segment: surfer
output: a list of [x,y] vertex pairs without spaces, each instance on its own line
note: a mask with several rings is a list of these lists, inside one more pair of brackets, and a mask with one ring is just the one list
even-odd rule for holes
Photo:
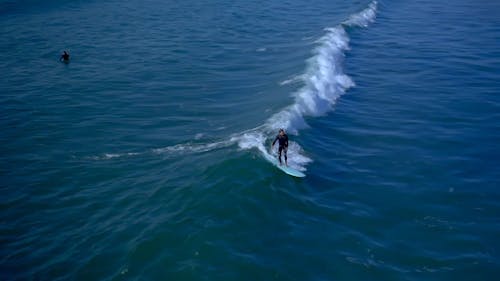
[[281,166],[282,164],[281,156],[283,150],[284,153],[285,165],[285,166],[289,166],[287,164],[287,155],[288,141],[288,137],[285,132],[284,129],[279,129],[279,132],[272,144],[271,150],[272,149],[273,149],[276,142],[277,140],[279,144],[278,154],[278,158],[280,163]]
[[61,53],[60,61],[67,62],[69,62],[69,54],[66,52],[68,51],[64,51],[62,55]]

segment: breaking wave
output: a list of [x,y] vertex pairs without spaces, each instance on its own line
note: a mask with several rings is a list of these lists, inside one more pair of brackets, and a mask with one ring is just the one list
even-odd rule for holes
[[[269,141],[267,136],[273,136],[279,128],[284,128],[288,133],[297,134],[299,130],[307,127],[305,116],[321,116],[331,111],[338,98],[344,94],[347,90],[355,85],[354,81],[344,73],[343,62],[345,53],[349,48],[349,37],[345,27],[366,27],[375,20],[377,8],[377,1],[372,1],[367,8],[360,12],[352,15],[346,20],[337,26],[325,29],[326,34],[316,41],[317,46],[313,51],[313,56],[308,60],[306,69],[303,74],[281,82],[282,85],[292,83],[300,79],[304,86],[293,94],[294,103],[275,114],[266,121],[264,125],[246,133],[241,137],[233,137],[232,141],[237,141],[240,148],[245,149],[256,148],[264,154],[272,153],[265,148],[265,143]],[[313,161],[301,153],[302,149],[297,143],[291,142],[289,149],[289,162],[292,167],[304,171],[306,163]]]

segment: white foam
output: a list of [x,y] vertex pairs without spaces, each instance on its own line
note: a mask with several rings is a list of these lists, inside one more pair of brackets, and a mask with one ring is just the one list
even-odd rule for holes
[[320,45],[314,49],[313,56],[308,61],[308,65],[304,74],[300,76],[306,85],[293,94],[295,98],[294,104],[273,115],[267,122],[269,128],[275,130],[278,128],[285,128],[286,130],[296,134],[301,129],[308,126],[304,120],[304,116],[320,116],[330,111],[336,100],[349,88],[354,86],[354,82],[346,75],[344,74],[342,64],[344,56],[344,51],[348,49],[349,38],[342,25],[337,27],[324,29],[327,33],[316,42]]
[[369,7],[360,12],[356,14],[351,15],[347,20],[343,22],[343,24],[349,26],[353,26],[366,27],[375,20],[376,16],[378,2],[374,1],[369,4]]
[[88,157],[88,159],[97,160],[108,160],[118,158],[128,157],[147,154],[151,153],[158,154],[162,154],[170,156],[176,156],[188,154],[201,153],[207,152],[219,149],[233,145],[236,142],[232,141],[224,141],[208,143],[192,144],[194,143],[185,143],[153,149],[149,151],[141,152],[117,153],[106,153],[101,156]]
[[[266,142],[267,138],[265,133],[256,131],[254,132],[245,133],[241,136],[232,138],[231,141],[237,141],[239,148],[244,150],[256,148],[268,159],[270,158],[277,157],[278,153],[278,145],[274,146],[274,150],[271,152],[271,141]],[[304,171],[306,170],[304,166],[308,163],[313,161],[311,159],[302,154],[303,152],[302,148],[295,142],[289,140],[288,154],[288,164],[289,166],[298,170]]]
[[86,157],[83,159],[97,160],[95,161],[102,160],[108,160],[117,158],[128,157],[139,155],[142,153],[132,152],[128,152],[130,153],[105,153],[102,155]]
[[266,138],[262,132],[250,132],[248,133],[244,133],[243,135],[239,136],[233,136],[230,140],[238,143],[239,148],[244,149],[259,148],[259,149],[263,148],[263,145]]
[[280,82],[279,84],[283,86],[286,85],[296,83],[303,81],[304,77],[303,75],[297,75],[290,78]]
[[104,153],[104,158],[107,159],[117,158],[123,156],[127,155],[125,154],[116,154],[106,153],[105,155]]
[[218,142],[209,143],[201,144],[193,144],[189,143],[181,144],[174,145],[161,148],[153,149],[152,152],[159,154],[178,154],[201,153],[210,151],[222,148],[227,147],[233,144],[233,142],[222,141]]
[[345,25],[365,27],[376,18],[377,2],[374,1],[369,4],[369,7],[358,13],[350,16],[348,20],[337,26],[332,28],[325,28],[326,34],[316,41],[318,45],[313,52],[313,56],[309,59],[305,73],[299,76],[306,85],[293,94],[295,98],[294,104],[284,109],[273,116],[266,122],[271,129],[284,128],[292,132],[296,132],[303,127],[307,126],[304,121],[304,116],[320,116],[330,111],[338,98],[346,92],[346,90],[356,85],[351,78],[344,73],[343,64],[345,53],[349,48],[349,37],[343,26]]

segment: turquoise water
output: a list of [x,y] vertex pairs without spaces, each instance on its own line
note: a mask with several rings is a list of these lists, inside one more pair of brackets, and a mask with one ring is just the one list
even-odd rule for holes
[[[494,1],[343,1],[136,1],[1,1],[0,6],[0,141],[0,280],[496,280],[500,272],[500,197],[499,186],[500,164],[500,48],[500,5]],[[292,178],[265,161],[278,128],[285,128],[290,136],[289,163],[307,175],[304,179]],[[67,65],[58,61],[62,50],[70,51],[71,61]]]

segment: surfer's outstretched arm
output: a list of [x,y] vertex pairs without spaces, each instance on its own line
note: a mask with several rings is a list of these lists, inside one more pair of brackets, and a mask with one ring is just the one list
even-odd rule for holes
[[271,151],[272,150],[276,142],[279,138],[277,135],[276,137],[272,143],[271,147]]

